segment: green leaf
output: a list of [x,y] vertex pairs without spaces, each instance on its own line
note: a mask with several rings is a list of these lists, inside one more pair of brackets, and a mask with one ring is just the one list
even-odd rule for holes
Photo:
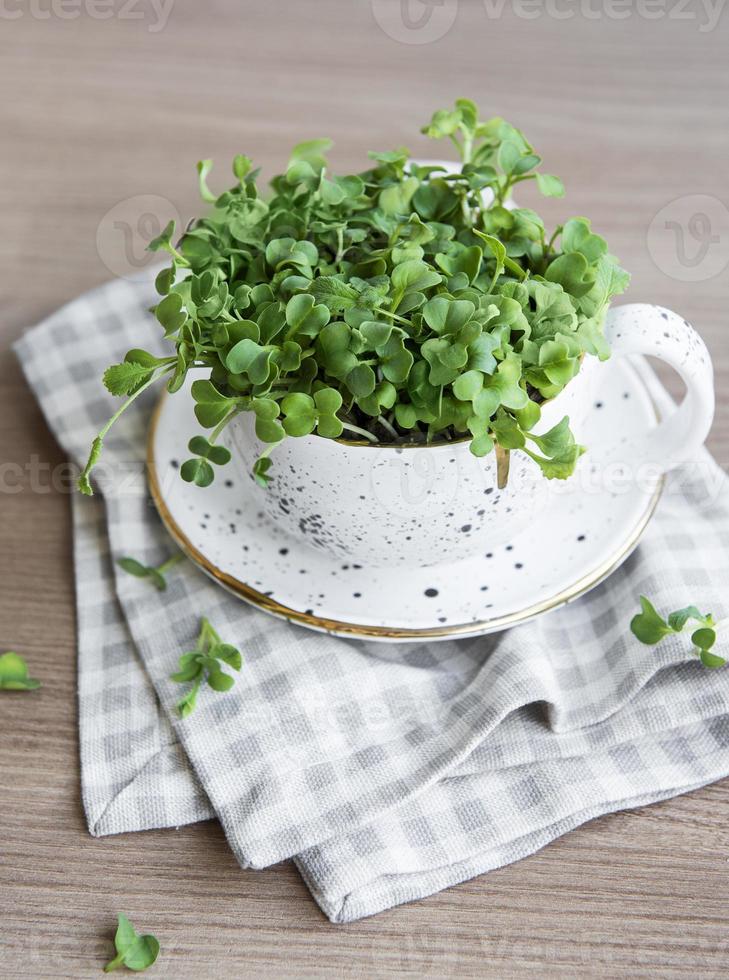
[[256,483],[264,488],[268,486],[271,478],[268,473],[271,467],[271,460],[267,457],[261,457],[255,462],[252,470]]
[[171,267],[163,269],[158,273],[155,279],[155,287],[158,293],[163,296],[167,295],[170,291],[175,281],[176,270],[174,264]]
[[376,377],[374,372],[370,366],[365,364],[359,364],[347,374],[346,383],[349,389],[355,397],[365,397],[369,395],[374,391],[376,383]]
[[89,476],[91,471],[97,463],[101,453],[103,445],[103,440],[101,436],[97,436],[93,441],[87,462],[84,469],[79,476],[77,486],[80,492],[89,496],[93,495],[93,489],[90,482]]
[[689,606],[671,613],[668,618],[668,625],[676,632],[681,632],[689,620],[693,619],[700,623],[707,624],[711,621],[711,616],[705,616],[698,610],[696,606]]
[[317,423],[317,433],[321,436],[327,438],[338,438],[342,433],[344,428],[341,420],[337,417],[324,414],[320,414]]
[[[228,370],[236,374],[246,373],[262,356],[266,357],[267,353],[264,347],[253,340],[248,338],[243,338],[235,344],[228,352],[225,359],[225,364]],[[254,367],[254,373],[261,375]]]
[[452,135],[457,131],[462,119],[461,111],[438,110],[433,115],[430,123],[422,128],[421,132],[430,138],[437,139]]
[[570,422],[569,418],[565,416],[559,423],[545,433],[538,435],[530,433],[529,437],[548,457],[557,457],[569,450],[576,444],[569,426]]
[[111,394],[119,396],[124,395],[129,395],[150,378],[154,370],[137,363],[124,362],[107,368],[103,376],[104,385]]
[[20,655],[13,651],[9,651],[0,655],[0,690],[32,690],[41,687],[40,681],[29,676],[29,670],[26,662]]
[[242,658],[239,650],[231,644],[222,643],[217,645],[210,651],[212,656],[223,661],[233,669],[239,671],[242,665]]
[[114,941],[117,952],[124,953],[129,946],[133,944],[137,937],[136,932],[127,917],[123,913],[118,913],[118,924]]
[[[302,393],[295,393],[285,398],[282,403],[282,408],[286,415],[282,424],[286,434],[295,437],[300,437],[310,434],[315,428],[318,416],[313,401],[309,396]],[[307,399],[306,403],[293,401],[293,399]]]
[[228,463],[231,458],[231,451],[226,447],[210,443],[204,436],[196,436],[191,438],[188,444],[189,451],[217,465],[223,465]]
[[181,717],[184,718],[188,717],[194,710],[196,706],[196,702],[199,688],[193,687],[190,691],[177,702],[176,707]]
[[172,680],[179,683],[193,682],[192,688],[178,703],[177,707],[182,717],[187,717],[194,710],[201,683],[205,681],[212,690],[220,692],[230,690],[234,684],[234,678],[221,669],[221,662],[237,671],[241,668],[242,658],[239,650],[231,644],[223,642],[208,620],[203,618],[201,622],[195,650],[182,654],[179,659],[178,671],[170,676]]
[[725,659],[715,654],[710,653],[707,649],[699,648],[699,654],[702,664],[709,669],[716,669],[725,666],[727,662]]
[[[185,683],[190,682],[202,675],[204,669],[202,664],[199,661],[199,654],[195,652],[183,655],[180,659],[180,669],[176,672],[170,675],[170,679],[177,683]],[[185,661],[186,656],[191,659]]]
[[439,338],[426,341],[421,348],[422,354],[430,366],[428,378],[430,384],[436,387],[451,383],[458,377],[468,358],[466,347],[457,343],[451,343],[447,338]]
[[715,629],[707,627],[702,627],[694,632],[691,637],[692,641],[696,647],[705,652],[709,651],[715,643],[717,638]]
[[499,335],[484,332],[467,345],[468,355],[467,368],[491,375],[496,370],[497,362],[493,354],[502,347],[502,341]]
[[201,196],[202,200],[208,203],[215,203],[218,197],[209,190],[207,183],[207,177],[213,167],[213,160],[206,159],[198,162],[197,167],[200,197]]
[[286,321],[290,328],[286,336],[292,337],[297,334],[303,334],[314,338],[329,321],[330,317],[329,309],[323,304],[315,305],[315,296],[308,294],[300,294],[291,298],[286,305]]
[[525,436],[521,431],[517,422],[512,415],[500,410],[492,421],[491,426],[492,432],[499,445],[504,449],[509,450],[522,449],[525,445]]
[[541,411],[540,406],[537,402],[530,400],[527,404],[524,409],[518,410],[514,413],[522,431],[529,432],[540,419],[541,415]]
[[493,440],[486,431],[480,434],[474,435],[469,445],[470,451],[475,457],[485,457],[493,450],[494,446]]
[[571,219],[565,223],[562,233],[562,249],[564,253],[580,252],[591,265],[597,262],[607,253],[607,245],[604,239],[592,233],[590,220],[581,217]]
[[289,237],[279,239],[275,239],[266,244],[265,253],[265,261],[277,271],[289,265],[304,271],[311,272],[311,268],[318,260],[318,250],[314,244],[306,240],[298,241]]
[[500,145],[497,156],[498,163],[503,172],[508,175],[515,172],[522,155],[521,149],[515,142],[509,141],[505,141]]
[[252,166],[252,162],[250,158],[242,154],[238,154],[234,158],[232,166],[233,173],[240,182],[243,182],[250,171]]
[[406,347],[402,336],[393,334],[385,345],[377,352],[380,356],[380,366],[385,379],[394,384],[401,384],[406,380],[414,363],[414,356]]
[[271,421],[277,418],[280,414],[280,408],[276,401],[272,398],[267,398],[262,397],[258,398],[253,398],[252,407],[257,419]]
[[229,690],[233,687],[235,682],[233,677],[220,670],[209,669],[207,677],[207,683],[214,691],[223,692]]
[[195,416],[204,428],[212,428],[218,425],[229,413],[235,405],[234,401],[221,393],[210,381],[201,379],[193,382],[190,390],[195,403]]
[[[448,254],[439,253],[435,258],[436,262],[448,276],[463,277],[463,289],[475,281],[481,269],[481,264],[483,260],[483,253],[478,245],[472,245],[468,248],[452,246]],[[448,286],[449,289],[454,290],[452,279]]]
[[410,203],[414,193],[418,189],[419,183],[418,178],[406,178],[399,183],[387,186],[381,190],[378,201],[380,209],[387,215],[409,215],[411,211]]
[[130,575],[141,578],[147,577],[149,572],[149,568],[131,557],[123,557],[118,559],[117,560],[117,565]]
[[527,393],[521,386],[521,364],[518,356],[511,354],[499,363],[496,371],[492,376],[485,379],[485,389],[497,393],[500,405],[513,410],[520,410],[526,407],[529,401]]
[[286,431],[280,422],[276,420],[272,420],[257,418],[255,425],[255,430],[257,438],[263,442],[273,444],[280,442],[286,436]]
[[159,591],[165,591],[167,587],[167,582],[163,575],[156,569],[150,568],[148,577],[153,586]]
[[491,292],[499,276],[507,269],[520,279],[526,278],[526,274],[519,264],[514,261],[507,255],[506,248],[502,242],[492,235],[485,234],[479,230],[474,228],[473,233],[479,237],[489,248],[496,260],[496,268],[491,281],[486,288],[486,292]]
[[442,296],[436,296],[429,300],[423,308],[423,316],[426,322],[434,332],[440,335],[450,334],[455,336],[473,316],[476,308],[472,302],[465,300],[452,300]]
[[321,276],[313,280],[309,288],[311,293],[317,302],[323,304],[332,312],[342,312],[355,306],[359,295],[357,291],[351,285],[331,276]]
[[153,369],[165,365],[169,359],[159,358],[142,349],[131,349],[126,354],[124,359],[125,363],[140,365],[149,369]]
[[412,404],[400,403],[395,406],[395,415],[398,425],[405,429],[411,429],[417,425],[418,419],[418,413],[416,409]]
[[425,262],[417,260],[411,260],[398,264],[392,272],[391,280],[393,288],[398,292],[403,294],[414,291],[422,291],[441,282],[441,275],[429,267]]
[[470,370],[465,372],[457,378],[453,384],[453,391],[457,398],[463,401],[472,402],[483,389],[484,376],[481,372],[474,370]]
[[319,138],[300,142],[292,149],[289,164],[306,162],[316,173],[326,168],[327,162],[325,155],[331,148],[333,144],[331,140],[327,138]]
[[471,100],[464,98],[459,98],[455,100],[456,108],[460,114],[461,122],[470,130],[475,131],[478,121],[478,117],[479,111],[476,103]]
[[537,185],[540,191],[544,196],[551,197],[563,197],[565,193],[565,189],[561,180],[556,176],[537,173],[536,178]]
[[125,964],[127,968],[135,972],[142,972],[154,964],[160,952],[160,946],[158,941],[153,935],[144,935],[138,937],[134,944],[125,952]]
[[645,596],[640,597],[641,612],[631,619],[630,629],[640,642],[649,645],[655,645],[668,635],[675,632],[661,616]]
[[163,250],[169,251],[171,248],[171,243],[175,228],[175,223],[172,219],[165,227],[159,235],[151,240],[147,246],[147,250],[153,252]]
[[359,325],[359,330],[366,345],[366,349],[373,350],[378,350],[384,347],[392,334],[393,328],[393,324],[376,321],[364,321]]
[[124,966],[135,972],[142,972],[154,964],[158,957],[160,950],[159,941],[152,935],[138,935],[129,921],[121,912],[118,917],[118,924],[114,940],[117,956],[104,967],[104,972],[110,972]]
[[578,252],[574,252],[560,255],[550,263],[544,274],[547,280],[561,284],[566,292],[572,296],[578,298],[591,290],[594,280],[588,262],[584,255]]
[[181,466],[180,471],[183,480],[201,487],[207,487],[214,481],[214,472],[212,467],[208,461],[201,458],[187,459]]
[[331,388],[323,388],[314,393],[314,401],[318,411],[325,414],[334,415],[341,407],[343,402],[341,394],[335,389]]
[[564,480],[573,475],[578,460],[585,450],[583,446],[575,445],[562,454],[552,458],[541,457],[527,449],[525,451],[540,467],[544,476],[550,480],[555,479]]
[[155,309],[155,314],[157,319],[164,328],[166,335],[170,336],[178,331],[185,323],[187,319],[187,314],[183,307],[183,300],[181,295],[176,292],[171,292],[161,300]]
[[490,293],[505,268],[506,258],[506,249],[502,242],[493,236],[485,234],[475,229],[475,233],[484,242],[492,254],[495,260],[495,269],[486,292]]

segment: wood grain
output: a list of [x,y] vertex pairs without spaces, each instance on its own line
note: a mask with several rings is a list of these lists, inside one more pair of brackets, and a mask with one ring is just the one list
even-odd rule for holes
[[729,780],[651,808],[602,817],[528,859],[422,901],[349,926],[332,926],[322,917],[290,863],[257,873],[238,869],[216,823],[94,841],[85,830],[79,800],[76,730],[73,591],[67,494],[5,465],[63,462],[8,347],[24,328],[78,293],[138,265],[139,252],[124,258],[124,231],[113,227],[120,213],[139,219],[139,195],[159,195],[184,218],[196,209],[194,162],[209,155],[225,166],[235,152],[248,151],[270,172],[296,140],[318,133],[334,136],[336,166],[360,167],[365,150],[408,143],[414,152],[429,152],[416,130],[434,108],[464,94],[521,125],[569,188],[567,202],[547,202],[547,216],[589,213],[634,276],[630,297],[676,308],[699,327],[711,348],[717,366],[719,407],[710,445],[725,466],[729,461],[729,407],[722,391],[729,378],[726,272],[686,284],[654,264],[646,232],[659,209],[685,194],[712,195],[707,207],[722,249],[729,248],[725,224],[729,105],[727,94],[727,14],[713,30],[700,30],[704,10],[697,2],[685,8],[699,19],[645,19],[629,8],[627,19],[585,16],[601,4],[556,4],[575,13],[562,21],[546,15],[488,17],[482,2],[461,0],[453,27],[429,45],[406,44],[387,35],[374,19],[387,0],[313,0],[252,2],[176,0],[165,28],[157,32],[148,0],[133,7],[145,19],[34,18],[24,4],[20,17],[0,24],[0,161],[2,336],[0,403],[2,562],[0,581],[1,647],[21,650],[45,684],[34,696],[4,696],[0,705],[0,974],[5,977],[93,977],[107,958],[117,909],[160,937],[165,951],[153,975],[178,978],[375,976],[720,977],[729,967]]

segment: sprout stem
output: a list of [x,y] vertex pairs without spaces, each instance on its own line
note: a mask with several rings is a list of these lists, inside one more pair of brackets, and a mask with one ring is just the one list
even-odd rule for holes
[[376,436],[364,429],[352,424],[344,422],[340,420],[343,428],[354,433],[361,435],[371,442],[377,444],[379,441]]
[[175,565],[182,561],[185,557],[182,553],[177,553],[155,568],[158,573],[163,574]]
[[396,441],[399,437],[397,432],[387,419],[380,415],[377,418],[377,420]]

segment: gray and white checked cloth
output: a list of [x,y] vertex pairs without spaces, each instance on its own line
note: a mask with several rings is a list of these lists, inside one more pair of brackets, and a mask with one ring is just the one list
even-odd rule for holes
[[[118,570],[113,560],[128,553],[152,565],[171,555],[171,544],[143,488],[145,433],[155,394],[147,393],[109,434],[95,499],[72,496],[77,591],[79,716],[83,799],[91,834],[104,835],[186,823],[217,816],[242,866],[260,869],[292,856],[318,904],[333,922],[351,921],[421,897],[531,854],[558,836],[598,815],[675,796],[729,775],[729,669],[708,672],[693,656],[686,637],[670,638],[656,648],[643,647],[627,631],[641,592],[666,611],[694,602],[720,616],[729,613],[729,482],[708,455],[674,476],[638,550],[607,582],[565,608],[496,636],[447,642],[385,645],[325,636],[276,620],[230,596],[188,562],[174,567],[164,594]],[[50,426],[70,459],[81,465],[93,436],[118,404],[101,386],[101,372],[133,346],[162,351],[161,331],[147,310],[155,297],[147,278],[111,283],[71,303],[20,339],[16,350]],[[203,614],[244,653],[244,666],[229,693],[201,692],[196,711],[183,721],[173,711],[181,689],[169,679],[181,652],[192,647]]]

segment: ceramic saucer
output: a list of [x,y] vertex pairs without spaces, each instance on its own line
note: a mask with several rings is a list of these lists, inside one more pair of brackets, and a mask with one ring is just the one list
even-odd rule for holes
[[[148,458],[151,492],[163,521],[182,550],[210,576],[240,598],[272,614],[316,630],[377,640],[397,641],[472,636],[496,631],[538,616],[578,597],[605,579],[632,552],[655,509],[663,486],[661,478],[643,480],[639,486],[606,486],[604,480],[589,481],[597,469],[586,454],[574,478],[553,491],[553,498],[537,527],[531,528],[506,545],[457,563],[420,568],[367,568],[328,556],[285,534],[247,501],[248,488],[231,467],[219,469],[215,482],[205,490],[183,482],[178,473],[180,464],[188,455],[187,440],[199,430],[190,395],[183,389],[173,397],[163,395],[149,430]],[[610,441],[616,434],[655,424],[656,410],[639,369],[623,357],[604,366],[584,442],[595,447]]]

